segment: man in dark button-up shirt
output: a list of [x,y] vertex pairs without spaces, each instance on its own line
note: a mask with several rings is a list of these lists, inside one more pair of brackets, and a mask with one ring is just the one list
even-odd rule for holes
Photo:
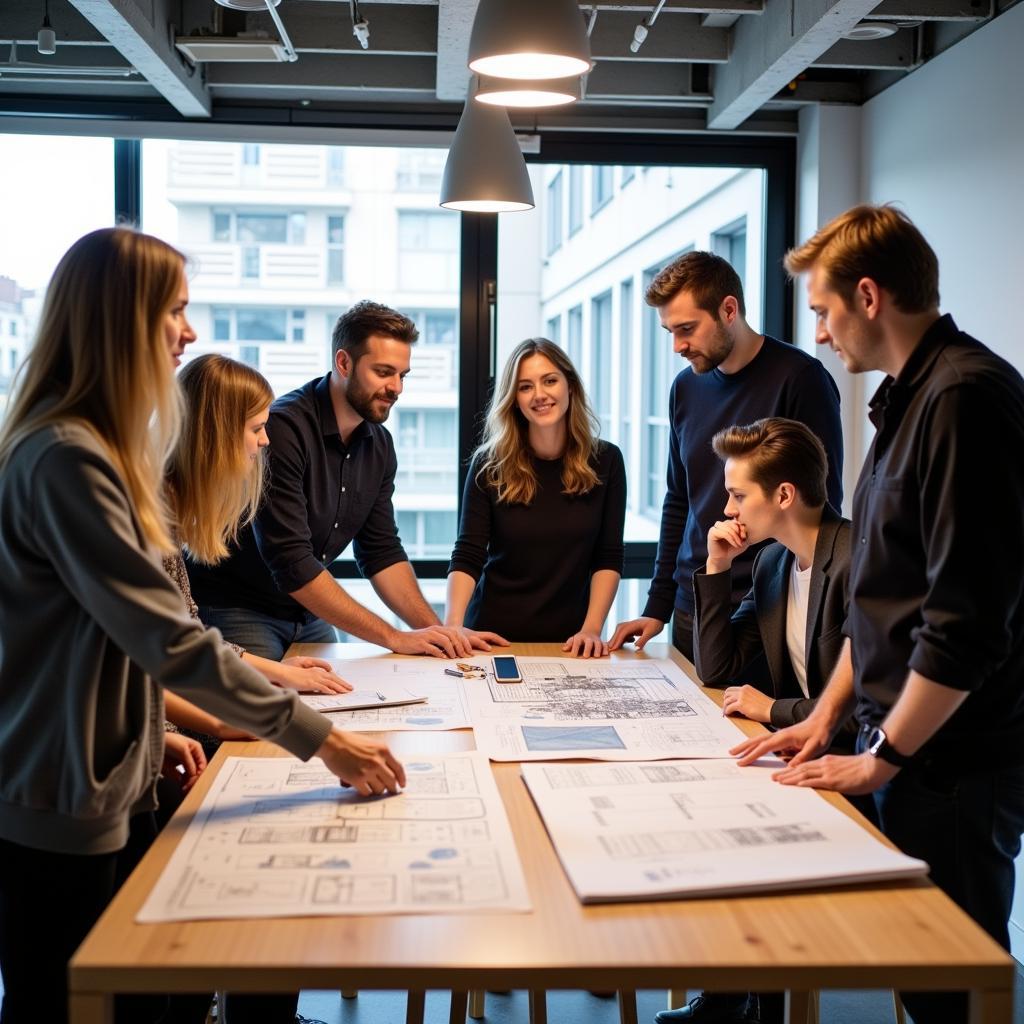
[[[851,373],[881,368],[888,375],[870,403],[876,432],[854,495],[848,638],[839,666],[809,719],[766,739],[742,744],[743,764],[770,750],[797,751],[778,781],[854,793],[873,792],[883,830],[904,851],[929,862],[932,879],[1006,948],[1017,852],[1024,823],[1024,464],[1024,381],[1015,369],[938,312],[938,265],[934,252],[907,217],[891,207],[858,207],[839,217],[786,258],[790,273],[809,271],[808,296],[818,319],[818,342],[831,344]],[[966,999],[919,992],[904,999],[916,1023],[966,1020]],[[818,757],[854,700],[861,725],[859,755]],[[990,452],[1008,452],[993,475]]]
[[[466,657],[475,646],[486,650],[488,634],[442,626],[422,594],[398,536],[392,501],[397,464],[391,433],[382,425],[400,394],[410,365],[410,347],[419,335],[411,320],[387,307],[361,301],[340,317],[333,334],[333,371],[274,402],[266,429],[270,442],[267,496],[253,524],[243,529],[228,558],[212,568],[189,561],[190,582],[204,622],[219,627],[226,638],[261,656],[279,659],[291,643],[334,641],[332,626],[400,653]],[[358,567],[387,606],[413,629],[397,630],[346,594],[327,569],[351,541]]]

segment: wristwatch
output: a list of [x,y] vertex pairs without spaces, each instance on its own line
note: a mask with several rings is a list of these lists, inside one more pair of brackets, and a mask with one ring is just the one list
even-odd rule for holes
[[899,753],[890,742],[882,728],[876,726],[869,731],[866,741],[866,751],[872,756],[900,768],[905,767],[913,763],[913,757]]

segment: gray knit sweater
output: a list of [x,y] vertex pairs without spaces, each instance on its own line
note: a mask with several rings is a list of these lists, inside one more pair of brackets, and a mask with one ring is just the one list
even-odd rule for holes
[[292,693],[274,687],[223,643],[219,633],[190,619],[181,596],[154,553],[148,552],[131,502],[121,480],[98,441],[80,425],[66,424],[40,429],[20,443],[0,471],[0,837],[25,846],[66,853],[104,853],[125,844],[130,813],[150,806],[163,746],[163,684],[231,725],[273,740],[303,759],[313,756],[331,728],[325,717],[303,706]]

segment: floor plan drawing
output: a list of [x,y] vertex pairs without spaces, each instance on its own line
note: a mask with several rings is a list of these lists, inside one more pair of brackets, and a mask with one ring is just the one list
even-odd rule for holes
[[883,844],[811,789],[783,786],[770,779],[780,762],[739,768],[733,760],[674,763],[524,765],[521,771],[572,885],[583,902],[610,902],[804,888],[926,874],[927,865]]
[[449,913],[529,910],[528,896],[508,822],[486,758],[476,752],[406,757],[407,787],[400,795],[366,799],[345,788],[317,761],[304,764],[289,758],[228,758],[138,916],[139,922],[250,917],[393,913]]
[[[498,683],[489,671],[484,679],[462,681],[464,700],[475,734],[477,747],[494,760],[526,761],[581,757],[602,760],[646,760],[658,758],[724,758],[743,736],[718,708],[672,661],[653,659],[640,662],[522,657],[517,659],[522,679],[520,683]],[[472,660],[487,669],[487,659],[477,658]]]

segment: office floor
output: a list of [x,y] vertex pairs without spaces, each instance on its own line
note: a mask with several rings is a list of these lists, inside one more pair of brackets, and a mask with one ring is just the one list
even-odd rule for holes
[[[351,1000],[342,1000],[337,992],[305,992],[300,1000],[299,1011],[306,1016],[322,1020],[329,1024],[405,1024],[405,1000],[402,994],[366,990]],[[821,1024],[895,1024],[891,994],[887,991],[870,992],[826,992],[821,996]],[[548,993],[548,1019],[554,1024],[619,1024],[617,1001],[613,998],[599,998],[584,992],[569,991]],[[485,1024],[528,1024],[528,1005],[526,993],[517,991],[502,995],[487,994]],[[654,1013],[665,1007],[665,991],[642,991],[637,993],[638,1021],[642,1024],[651,1024]],[[448,993],[427,993],[425,1024],[448,1024]],[[1013,1024],[1024,1024],[1024,968],[1018,967]]]

